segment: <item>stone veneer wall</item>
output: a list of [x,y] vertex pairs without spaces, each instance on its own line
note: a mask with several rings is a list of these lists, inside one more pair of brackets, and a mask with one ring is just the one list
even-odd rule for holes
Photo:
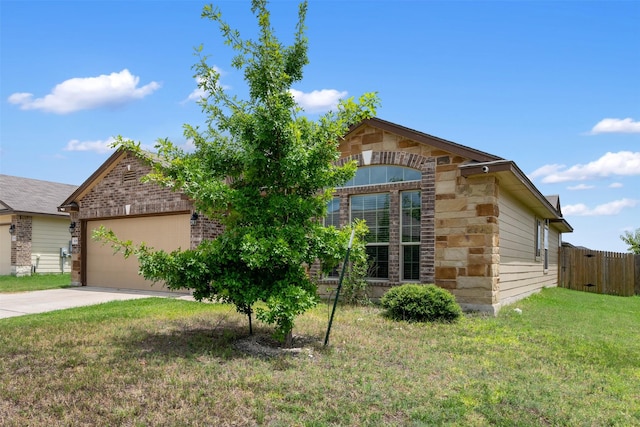
[[[72,222],[76,222],[76,228],[72,236],[72,241],[75,236],[77,243],[72,244],[72,262],[71,281],[73,285],[81,285],[82,275],[83,255],[82,246],[83,238],[88,239],[92,237],[82,233],[87,220],[106,218],[122,218],[128,216],[156,215],[192,212],[194,208],[192,202],[182,193],[173,192],[169,189],[152,183],[143,183],[139,180],[151,171],[150,167],[132,154],[126,152],[113,168],[86,194],[78,201],[79,211],[70,213]],[[195,247],[204,239],[214,238],[221,233],[222,226],[218,223],[200,215],[196,225],[191,227],[191,248]]]
[[[32,270],[31,256],[32,254],[32,217],[24,215],[13,215],[11,222],[15,227],[15,232],[11,240],[11,275],[20,276],[30,275]],[[12,239],[15,235],[15,240]]]
[[[467,179],[460,176],[459,166],[469,162],[467,158],[366,125],[339,144],[342,157],[355,158],[364,151],[373,150],[373,160],[384,152],[397,158],[410,159],[412,155],[432,159],[435,164],[435,198],[434,217],[435,253],[433,259],[435,284],[451,291],[464,309],[495,312],[498,307],[499,268],[498,209],[498,186],[494,177],[488,176]],[[432,198],[423,193],[423,201]],[[347,222],[348,218],[341,215],[341,221]],[[420,279],[424,284],[434,281],[424,280]],[[431,226],[423,223],[423,227]]]
[[453,184],[453,192],[436,194],[436,284],[451,291],[464,309],[495,313],[499,308],[499,239],[497,182],[493,176],[467,178],[460,177],[456,165],[451,165],[451,169],[443,168],[439,172],[442,183]]

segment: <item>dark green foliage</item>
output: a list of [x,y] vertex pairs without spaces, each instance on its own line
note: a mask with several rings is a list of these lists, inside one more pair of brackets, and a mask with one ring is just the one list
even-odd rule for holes
[[460,307],[456,302],[454,296],[446,290],[433,285],[406,284],[401,286],[390,289],[381,299],[382,306],[387,310],[386,314],[393,319],[398,320],[425,322],[429,321],[452,322],[461,317],[462,311]]
[[196,52],[201,60],[194,67],[199,86],[205,93],[199,104],[207,117],[205,128],[185,125],[183,135],[195,145],[195,152],[186,152],[166,139],[159,140],[156,146],[159,155],[151,156],[141,150],[138,143],[118,138],[115,145],[132,151],[151,164],[153,171],[145,179],[184,193],[193,201],[198,212],[224,225],[224,233],[212,242],[204,242],[195,249],[166,252],[121,241],[104,229],[94,233],[94,237],[110,243],[127,256],[134,254],[140,261],[140,272],[147,279],[165,282],[169,289],[192,289],[196,299],[219,299],[234,304],[239,311],[250,317],[254,303],[263,302],[257,309],[257,317],[276,326],[278,335],[290,337],[295,317],[317,303],[317,288],[306,273],[306,268],[318,259],[328,268],[345,255],[347,231],[324,228],[319,219],[325,216],[327,203],[335,187],[343,184],[355,174],[356,163],[352,161],[343,166],[335,165],[340,156],[338,144],[351,125],[374,115],[378,100],[374,94],[364,94],[357,103],[352,99],[342,100],[336,108],[313,122],[303,115],[291,92],[291,86],[302,79],[304,67],[308,62],[304,23],[307,7],[306,1],[300,5],[293,43],[286,47],[275,37],[266,0],[252,0],[251,8],[258,22],[259,32],[257,40],[243,39],[239,32],[228,25],[217,8],[205,6],[201,15],[217,24],[225,41],[237,53],[231,65],[243,74],[248,88],[248,100],[228,94],[219,82],[220,75],[198,48]]

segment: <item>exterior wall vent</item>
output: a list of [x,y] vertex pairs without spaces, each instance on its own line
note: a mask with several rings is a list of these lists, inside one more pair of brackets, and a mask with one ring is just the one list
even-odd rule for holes
[[123,184],[130,184],[136,182],[137,178],[136,176],[136,172],[131,170],[128,170],[123,173],[122,180]]

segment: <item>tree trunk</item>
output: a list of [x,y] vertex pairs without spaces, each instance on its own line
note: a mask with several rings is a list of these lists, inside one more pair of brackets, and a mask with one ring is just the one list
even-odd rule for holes
[[251,307],[249,307],[245,309],[245,313],[247,314],[248,318],[249,325],[249,329],[250,335],[253,335],[252,322],[252,311]]
[[290,329],[285,335],[285,347],[287,348],[291,348],[293,345],[293,339],[292,330]]

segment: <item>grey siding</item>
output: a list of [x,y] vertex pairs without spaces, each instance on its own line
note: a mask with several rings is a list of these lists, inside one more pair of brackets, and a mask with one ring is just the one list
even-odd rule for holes
[[70,221],[68,217],[60,218],[38,217],[33,217],[32,251],[31,255],[32,261],[32,265],[36,267],[36,273],[53,273],[70,272],[71,266],[71,258],[66,258],[62,259],[60,256],[60,248],[64,248],[68,250],[71,237],[68,230]]

